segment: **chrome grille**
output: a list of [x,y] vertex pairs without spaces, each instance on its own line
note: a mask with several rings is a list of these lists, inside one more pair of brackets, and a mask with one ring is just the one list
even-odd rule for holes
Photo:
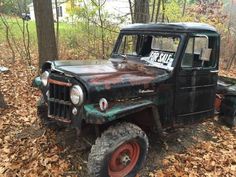
[[72,110],[72,105],[70,101],[70,88],[72,84],[71,83],[63,82],[55,80],[49,79],[49,95],[48,104],[49,108],[48,111],[48,115],[49,117],[63,122],[67,122],[67,123],[71,122]]

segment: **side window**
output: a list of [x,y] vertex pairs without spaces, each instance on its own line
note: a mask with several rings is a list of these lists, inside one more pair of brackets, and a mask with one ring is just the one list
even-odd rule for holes
[[122,40],[122,41],[121,45],[119,49],[119,53],[123,54],[136,55],[137,55],[136,50],[136,48],[138,37],[137,35],[129,35],[125,36]]
[[190,38],[187,45],[185,53],[182,60],[181,67],[184,68],[188,68],[193,66],[194,50],[194,44],[193,46],[194,42],[194,38]]
[[150,54],[151,50],[151,48],[152,36],[142,35],[125,35],[122,39],[122,41],[118,51],[118,53],[123,54],[131,55],[136,56],[146,56]]
[[184,68],[204,68],[213,67],[215,64],[215,57],[213,52],[215,48],[215,42],[214,38],[205,36],[197,36],[193,37],[190,37],[186,48],[185,53],[182,60],[181,67]]

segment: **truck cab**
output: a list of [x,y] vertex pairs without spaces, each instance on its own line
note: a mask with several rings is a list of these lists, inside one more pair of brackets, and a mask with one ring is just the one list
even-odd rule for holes
[[[113,177],[120,176],[135,176],[144,163],[148,150],[148,138],[144,130],[153,127],[158,130],[159,135],[163,136],[163,130],[167,128],[173,128],[202,121],[213,116],[216,110],[215,103],[217,91],[220,45],[220,36],[214,27],[206,24],[194,23],[158,23],[154,24],[134,24],[121,29],[119,36],[109,59],[92,61],[81,60],[69,61],[47,61],[42,68],[42,76],[35,78],[35,83],[40,89],[43,95],[38,107],[39,118],[43,120],[52,121],[74,127],[80,132],[90,125],[100,132],[95,143],[92,147],[88,160],[88,171],[91,176]],[[226,101],[223,106],[225,115],[229,117],[235,117],[236,107],[231,107],[232,102]],[[220,108],[223,93],[218,101]],[[227,114],[230,106],[232,116]]]
[[[121,33],[118,39],[117,44],[113,52],[112,57],[123,55],[126,55],[128,60],[140,61],[149,67],[164,71],[162,78],[166,78],[161,82],[151,82],[146,90],[154,90],[154,93],[160,97],[155,100],[157,105],[162,105],[162,108],[160,112],[161,121],[164,126],[174,126],[180,124],[194,123],[214,114],[214,104],[218,74],[218,69],[220,46],[220,36],[214,27],[205,24],[187,23],[177,23],[173,24],[158,24],[132,25],[121,30]],[[166,103],[160,103],[161,100]]]

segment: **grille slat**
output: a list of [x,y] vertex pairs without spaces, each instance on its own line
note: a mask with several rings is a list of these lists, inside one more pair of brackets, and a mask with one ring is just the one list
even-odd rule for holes
[[71,83],[62,82],[49,79],[49,100],[48,98],[49,104],[49,109],[48,116],[52,118],[56,119],[60,121],[66,122],[70,122],[72,114],[71,113],[72,108],[71,107],[72,105],[70,101],[69,95]]
[[66,95],[67,95],[67,91],[65,85],[64,88],[64,96],[63,94],[64,98],[62,99],[67,100]]

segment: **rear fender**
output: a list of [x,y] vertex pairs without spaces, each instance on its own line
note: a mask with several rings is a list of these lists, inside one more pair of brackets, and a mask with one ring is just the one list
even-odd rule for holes
[[222,101],[221,107],[220,114],[221,115],[223,120],[229,125],[231,126],[235,126],[236,122],[236,95],[225,95]]
[[236,95],[225,95],[222,101],[221,105],[221,109],[220,111],[221,115],[228,116],[235,116],[236,110]]

